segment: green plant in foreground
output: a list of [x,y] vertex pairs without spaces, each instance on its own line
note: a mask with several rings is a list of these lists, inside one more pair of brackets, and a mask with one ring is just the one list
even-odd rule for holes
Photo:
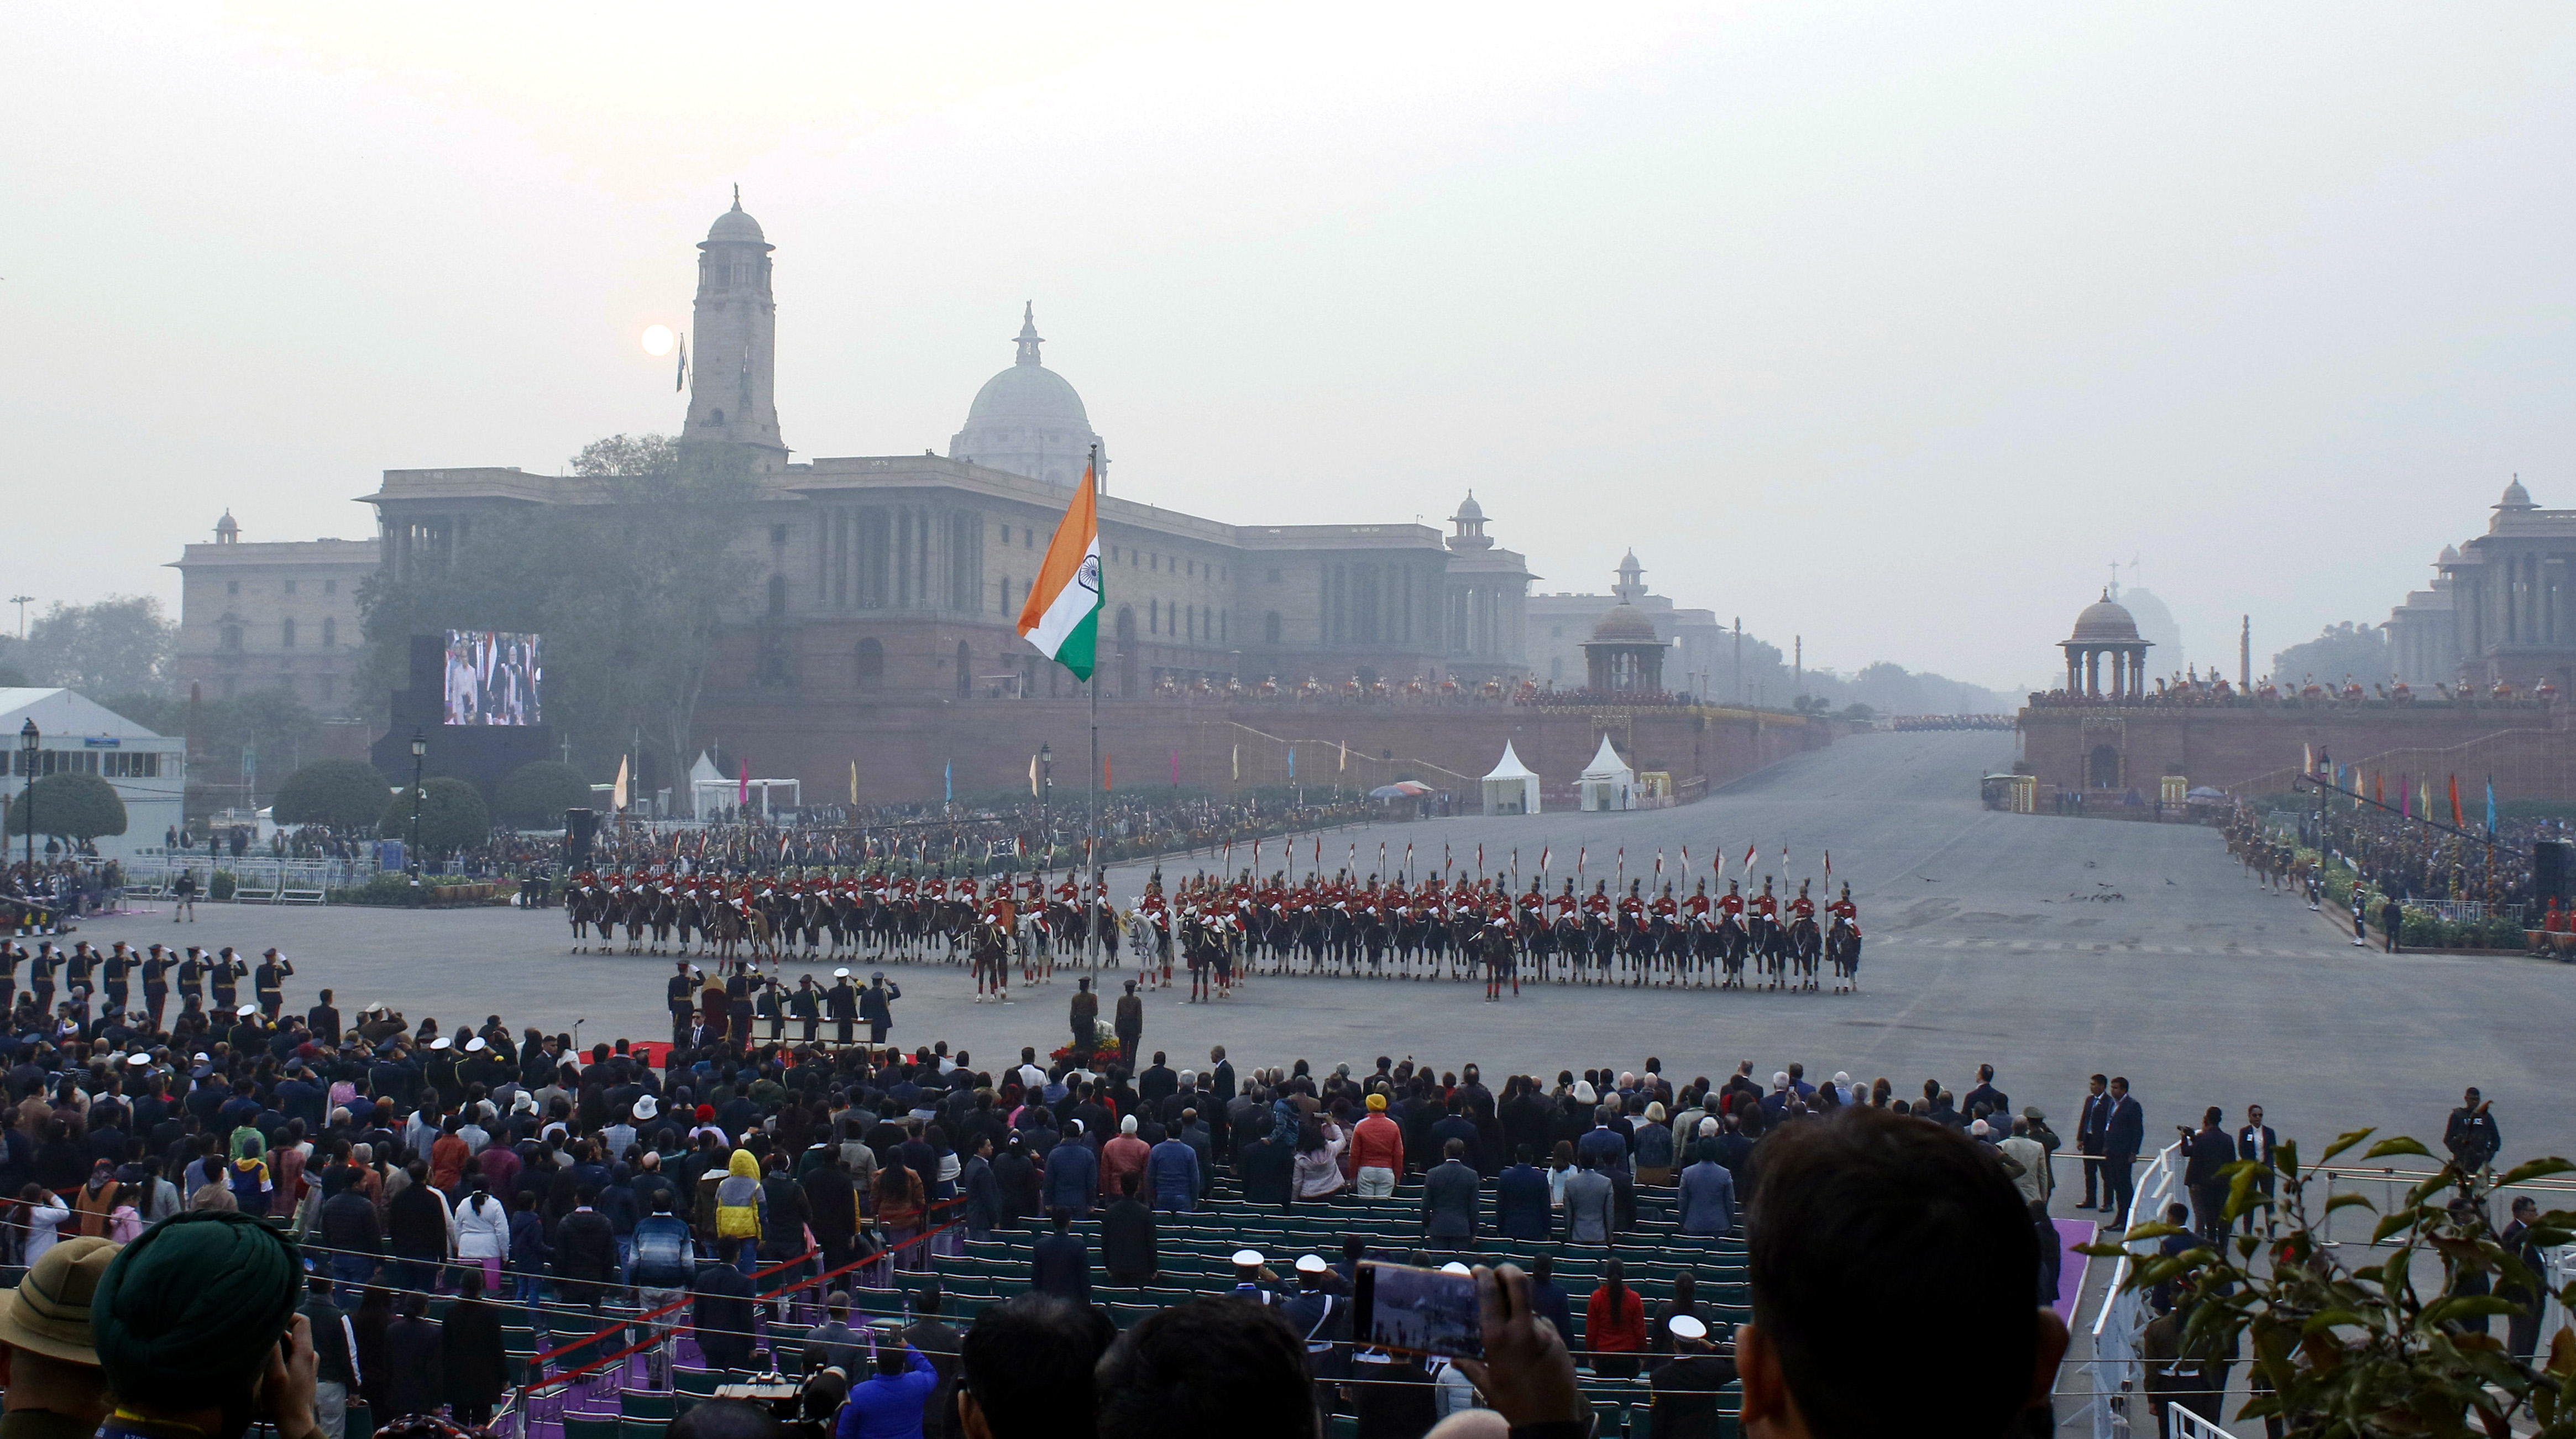
[[[2553,1291],[2498,1240],[2487,1222],[2488,1204],[2500,1190],[2576,1169],[2566,1158],[2538,1158],[2492,1178],[2448,1163],[2416,1184],[2374,1227],[2367,1265],[2347,1266],[2318,1230],[2339,1209],[2378,1210],[2361,1193],[2333,1192],[2321,1166],[2368,1140],[2375,1130],[2342,1134],[2311,1168],[2301,1168],[2295,1143],[2280,1144],[2274,1165],[2242,1161],[2230,1167],[2226,1213],[2231,1230],[2276,1188],[2279,1224],[2270,1236],[2235,1234],[2223,1246],[2198,1245],[2172,1255],[2134,1255],[2126,1290],[2180,1281],[2187,1293],[2181,1350],[2186,1358],[2251,1356],[2255,1394],[2238,1418],[2281,1417],[2287,1434],[2322,1439],[2534,1435],[2544,1439],[2576,1439],[2576,1331],[2562,1326],[2527,1364],[2482,1329],[2485,1318],[2526,1312],[2545,1290],[2576,1312],[2576,1283]],[[2552,1209],[2539,1215],[2527,1238],[2538,1247],[2567,1243],[2576,1228],[2576,1214]],[[2152,1222],[2130,1229],[2121,1242],[2084,1246],[2087,1254],[2117,1259],[2128,1245],[2188,1232]],[[2392,1136],[2369,1146],[2362,1161],[2432,1154],[2412,1137]],[[2415,1281],[2419,1259],[2438,1269],[2442,1282],[2428,1294]]]

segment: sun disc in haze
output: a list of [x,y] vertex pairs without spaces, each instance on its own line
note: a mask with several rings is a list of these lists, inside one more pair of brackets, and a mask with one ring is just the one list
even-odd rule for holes
[[674,341],[673,331],[666,325],[655,324],[644,328],[641,337],[642,347],[647,354],[658,357],[671,353]]

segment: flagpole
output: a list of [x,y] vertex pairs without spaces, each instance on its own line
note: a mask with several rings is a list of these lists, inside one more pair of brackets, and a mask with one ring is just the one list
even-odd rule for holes
[[[1106,607],[1105,556],[1099,570],[1101,578],[1099,605],[1094,621],[1094,650],[1092,674],[1087,683],[1090,751],[1085,859],[1097,867],[1098,857],[1101,760],[1098,700],[1099,696],[1100,647],[1097,642],[1099,625],[1108,618]],[[1096,967],[1095,924],[1099,896],[1093,895],[1093,903],[1085,907],[1083,927],[1085,969]],[[1095,442],[1091,447],[1089,471],[1094,487],[1094,501],[1105,489],[1100,470],[1099,445]],[[1076,879],[1077,895],[1082,892],[1082,879]]]

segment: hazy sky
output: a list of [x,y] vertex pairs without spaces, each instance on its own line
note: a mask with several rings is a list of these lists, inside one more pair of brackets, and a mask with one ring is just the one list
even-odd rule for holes
[[2043,680],[2072,617],[2121,558],[2174,607],[2194,658],[2232,658],[2237,614],[2252,613],[2259,656],[2341,619],[2382,619],[2444,542],[2474,533],[2513,471],[2544,505],[2576,505],[2570,450],[2576,10],[2510,5],[1112,7],[112,6],[0,5],[0,447],[12,589],[46,601],[177,588],[162,565],[231,506],[250,540],[372,535],[365,495],[385,467],[510,463],[548,472],[595,435],[678,428],[669,364],[640,350],[645,325],[686,325],[696,243],[736,183],[776,246],[781,428],[804,456],[944,451],[979,383],[1007,364],[1024,299],[1116,458],[1112,491],[1240,522],[1439,519],[1469,487],[1550,589],[1599,589],[1632,544],[1657,588],[1847,670],[1880,658],[1995,685]]

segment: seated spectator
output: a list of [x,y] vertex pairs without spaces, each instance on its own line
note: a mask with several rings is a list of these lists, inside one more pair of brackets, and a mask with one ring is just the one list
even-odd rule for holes
[[118,1408],[98,1432],[123,1439],[180,1434],[236,1435],[255,1419],[272,1425],[281,1439],[323,1439],[314,1414],[315,1363],[308,1321],[296,1311],[305,1285],[296,1253],[278,1233],[239,1212],[205,1211],[178,1215],[145,1232],[115,1256],[98,1282],[90,1314],[100,1368]]
[[870,1337],[874,1353],[874,1371],[866,1380],[852,1384],[835,1430],[837,1439],[922,1439],[925,1401],[938,1380],[930,1361],[893,1332],[871,1328]]
[[[982,1311],[961,1344],[957,1412],[964,1439],[1092,1439],[1096,1435],[1094,1373],[1097,1362],[1117,1334],[1105,1315],[1051,1295],[1025,1294]],[[1313,1414],[1301,1395],[1300,1410]]]
[[1201,1439],[1218,1433],[1241,1439],[1314,1439],[1316,1418],[1301,1339],[1273,1308],[1206,1297],[1156,1312],[1122,1335],[1097,1366],[1098,1428],[1121,1439]]
[[0,1291],[0,1398],[0,1432],[32,1439],[94,1433],[116,1407],[100,1370],[92,1329],[91,1305],[101,1278],[121,1247],[103,1238],[73,1237],[50,1246],[27,1271],[16,1288]]

